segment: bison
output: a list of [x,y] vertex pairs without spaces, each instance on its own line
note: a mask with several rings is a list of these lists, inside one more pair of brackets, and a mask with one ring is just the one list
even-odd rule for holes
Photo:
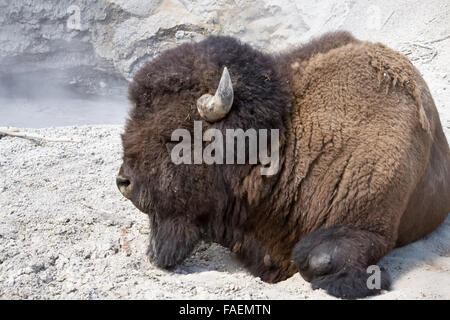
[[[157,267],[170,268],[181,263],[201,241],[218,243],[234,252],[252,274],[269,283],[281,281],[298,272],[315,288],[322,288],[332,295],[344,298],[357,298],[376,294],[391,287],[387,270],[381,269],[378,286],[369,286],[367,269],[396,247],[403,246],[427,235],[443,222],[450,211],[450,151],[429,89],[418,71],[405,56],[379,43],[360,41],[347,32],[327,33],[306,44],[279,54],[264,53],[231,37],[212,36],[200,42],[184,44],[164,52],[143,66],[136,74],[129,88],[129,99],[132,106],[122,137],[123,162],[116,180],[119,189],[137,208],[148,215],[151,229],[147,255]],[[170,153],[176,143],[170,137],[177,128],[194,131],[194,121],[202,121],[203,130],[214,128],[223,132],[228,129],[279,129],[279,171],[270,175],[260,175],[262,164],[173,164]]]

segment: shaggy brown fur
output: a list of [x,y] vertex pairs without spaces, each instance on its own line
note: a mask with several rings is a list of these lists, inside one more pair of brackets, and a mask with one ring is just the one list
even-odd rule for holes
[[[124,161],[119,173],[121,190],[139,209],[149,214],[151,229],[149,256],[159,267],[170,267],[183,262],[200,240],[213,241],[228,247],[237,254],[253,274],[271,283],[288,278],[297,271],[316,288],[322,288],[336,296],[353,298],[380,292],[366,287],[367,266],[374,264],[396,246],[407,244],[428,234],[444,220],[450,211],[450,153],[432,97],[420,74],[404,56],[380,44],[358,41],[345,31],[325,35],[303,46],[278,56],[269,56],[227,37],[213,37],[196,44],[186,44],[165,52],[142,68],[136,75],[130,87],[130,99],[134,106],[123,135]],[[170,135],[173,130],[183,127],[193,132],[193,120],[201,120],[195,108],[196,101],[203,93],[214,93],[224,65],[228,67],[236,96],[231,111],[223,120],[212,124],[204,122],[203,128],[281,129],[280,172],[270,177],[260,175],[260,165],[174,165],[170,160]],[[389,276],[383,270],[381,290],[389,287]]]

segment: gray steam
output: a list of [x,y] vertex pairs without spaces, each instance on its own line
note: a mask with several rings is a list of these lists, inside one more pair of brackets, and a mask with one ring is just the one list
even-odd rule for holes
[[129,105],[126,98],[127,80],[117,72],[111,62],[105,61],[98,57],[90,40],[98,19],[108,22],[101,14],[103,9],[100,4],[89,3],[89,9],[77,14],[76,10],[88,7],[88,1],[58,1],[32,0],[10,1],[0,0],[0,126],[15,126],[38,127],[83,124],[122,123]]

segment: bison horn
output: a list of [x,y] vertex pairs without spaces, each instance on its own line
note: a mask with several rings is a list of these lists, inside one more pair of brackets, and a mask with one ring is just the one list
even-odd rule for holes
[[218,87],[214,96],[207,94],[202,95],[197,101],[197,108],[199,113],[201,117],[209,122],[215,122],[225,117],[231,109],[233,102],[234,95],[233,90],[231,79],[227,68],[225,67],[222,74]]

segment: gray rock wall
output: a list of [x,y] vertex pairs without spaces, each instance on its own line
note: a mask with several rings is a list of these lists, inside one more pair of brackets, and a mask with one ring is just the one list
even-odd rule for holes
[[264,0],[260,1],[240,0],[159,0],[148,1],[132,0],[58,0],[0,0],[0,95],[32,93],[48,94],[52,88],[63,87],[89,93],[123,93],[126,83],[143,63],[166,49],[186,41],[198,41],[211,34],[221,34],[235,36],[265,51],[278,51],[301,43],[326,31],[346,28],[362,39],[381,41],[409,55],[411,59],[419,62],[435,64],[448,73],[449,46],[447,39],[450,32],[450,6],[447,0],[418,1],[414,0],[389,1],[289,0]]

